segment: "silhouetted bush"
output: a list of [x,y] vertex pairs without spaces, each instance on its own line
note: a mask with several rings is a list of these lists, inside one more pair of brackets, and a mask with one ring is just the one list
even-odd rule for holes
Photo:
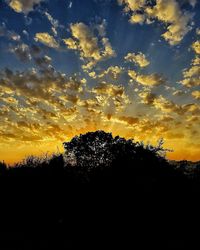
[[5,173],[6,169],[7,171],[7,166],[4,162],[0,162],[0,175]]

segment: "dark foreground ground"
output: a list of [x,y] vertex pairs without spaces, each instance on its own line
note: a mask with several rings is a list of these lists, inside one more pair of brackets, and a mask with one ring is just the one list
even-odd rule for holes
[[[197,183],[170,170],[168,174],[149,172],[128,171],[125,166],[115,166],[116,171],[110,170],[102,173],[100,172],[83,177],[83,173],[75,174],[72,170],[57,167],[55,171],[55,163],[53,169],[37,168],[21,168],[8,171],[0,176],[0,246],[0,250],[9,249],[35,249],[39,250],[46,249],[123,249],[200,249],[200,214],[199,205],[200,195]],[[125,168],[123,173],[116,170]]]
[[2,165],[0,169],[0,250],[10,249],[28,250],[63,249],[150,249],[200,249],[200,176],[199,165],[189,164],[185,161],[177,163],[167,161],[159,154],[163,152],[162,139],[157,147],[146,147],[140,143],[113,136],[100,130],[75,137],[68,143],[63,143],[66,150],[66,159],[62,155],[54,156],[47,161],[31,158],[25,162],[9,169]]

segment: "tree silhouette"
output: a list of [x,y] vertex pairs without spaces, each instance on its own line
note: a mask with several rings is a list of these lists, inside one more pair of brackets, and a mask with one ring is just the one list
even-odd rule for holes
[[142,143],[136,142],[132,139],[127,140],[118,136],[113,137],[111,133],[107,133],[103,131],[97,131],[95,132],[90,132],[76,136],[69,142],[65,142],[63,143],[65,151],[64,157],[66,162],[68,166],[72,166],[86,173],[104,170],[113,169],[116,173],[116,171],[120,172],[119,175],[123,175],[123,173],[136,174],[141,173],[148,174],[152,175],[159,174],[159,171],[163,171],[166,169],[165,166],[169,167],[166,160],[163,157],[163,153],[167,152],[163,147],[163,140],[159,141],[156,147],[150,145],[146,146]]

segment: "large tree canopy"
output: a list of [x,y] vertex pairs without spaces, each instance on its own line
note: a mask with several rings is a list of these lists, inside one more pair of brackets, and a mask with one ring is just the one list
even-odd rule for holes
[[90,170],[101,167],[109,167],[114,164],[125,163],[130,163],[141,166],[143,163],[148,162],[148,165],[153,162],[163,159],[161,155],[165,150],[162,146],[164,141],[160,140],[157,147],[154,147],[150,145],[145,146],[143,143],[136,142],[132,139],[127,140],[118,136],[113,137],[111,133],[107,133],[103,131],[97,131],[95,132],[90,132],[76,136],[69,142],[64,142],[65,154],[65,158],[68,164],[71,165],[76,166]]

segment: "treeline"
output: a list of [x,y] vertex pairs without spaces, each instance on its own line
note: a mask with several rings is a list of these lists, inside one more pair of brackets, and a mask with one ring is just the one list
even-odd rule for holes
[[145,145],[143,143],[132,140],[127,140],[118,136],[113,137],[111,133],[106,133],[103,131],[96,131],[87,133],[73,138],[70,142],[63,143],[65,154],[54,154],[50,156],[38,157],[31,156],[11,167],[2,162],[0,164],[0,178],[15,179],[21,178],[24,180],[28,178],[31,179],[37,178],[41,180],[55,177],[59,178],[63,178],[66,185],[92,184],[95,185],[118,185],[122,186],[127,185],[139,187],[149,192],[162,189],[166,191],[180,191],[192,189],[194,185],[194,191],[198,191],[199,187],[197,187],[199,183],[200,177],[198,164],[193,164],[186,161],[177,162],[165,160],[165,154],[168,150],[163,147],[164,140],[160,139],[157,146]]

